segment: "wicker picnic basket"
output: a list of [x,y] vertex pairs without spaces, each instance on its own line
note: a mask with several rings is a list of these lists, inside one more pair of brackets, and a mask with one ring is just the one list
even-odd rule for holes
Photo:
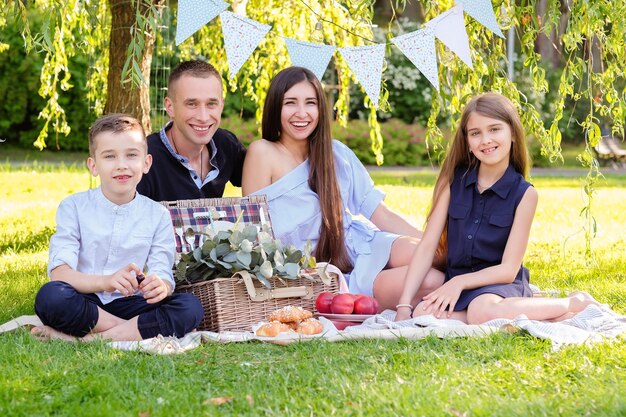
[[[330,280],[323,281],[319,274],[311,274],[312,278],[283,279],[273,278],[269,279],[272,289],[270,290],[257,281],[246,271],[241,271],[230,277],[219,278],[187,285],[178,285],[175,291],[194,294],[200,301],[204,309],[204,316],[198,330],[221,331],[251,331],[251,325],[267,319],[268,314],[277,309],[288,305],[297,306],[315,312],[315,300],[320,293],[326,291],[338,293],[340,288],[339,277],[333,273],[328,273]],[[162,202],[170,211],[176,237],[178,255],[184,251],[186,243],[181,231],[189,227],[196,229],[209,226],[212,220],[217,219],[233,222],[239,221],[245,224],[264,225],[271,227],[268,207],[265,195],[255,196],[189,200]]]
[[242,271],[229,278],[218,278],[208,281],[178,287],[176,291],[192,293],[200,299],[205,311],[199,329],[217,332],[224,331],[250,331],[252,325],[267,319],[268,314],[279,308],[287,306],[298,306],[311,311],[315,311],[315,300],[320,293],[326,291],[339,293],[339,280],[337,274],[329,273],[330,281],[325,283],[318,276],[314,281],[307,278],[283,279],[283,282],[276,278],[269,279],[274,289],[268,289],[253,280],[248,271]]

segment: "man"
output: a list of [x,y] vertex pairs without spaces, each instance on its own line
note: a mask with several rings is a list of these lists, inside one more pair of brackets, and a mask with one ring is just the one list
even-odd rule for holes
[[241,186],[242,168],[246,152],[245,148],[233,133],[219,128],[224,102],[221,76],[211,64],[199,61],[186,61],[181,63],[171,72],[168,82],[168,94],[164,102],[170,120],[161,131],[148,136],[148,151],[153,157],[153,166],[137,186],[138,192],[156,201],[222,197],[226,183],[230,181],[235,186]]

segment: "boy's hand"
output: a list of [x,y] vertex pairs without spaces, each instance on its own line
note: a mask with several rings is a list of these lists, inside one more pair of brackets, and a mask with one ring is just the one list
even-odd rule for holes
[[157,303],[161,301],[169,295],[170,291],[170,285],[165,281],[159,278],[155,273],[151,275],[146,277],[141,283],[139,287],[142,292],[144,297],[149,304]]
[[104,277],[104,286],[103,291],[109,292],[118,291],[125,296],[132,296],[138,287],[136,276],[140,275],[142,273],[141,269],[136,264],[132,263],[112,274]]

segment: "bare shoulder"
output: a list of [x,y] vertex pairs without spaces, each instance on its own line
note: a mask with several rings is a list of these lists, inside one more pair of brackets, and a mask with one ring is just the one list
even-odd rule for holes
[[249,144],[248,150],[248,154],[269,156],[268,155],[275,155],[278,151],[276,143],[264,139],[260,139]]
[[536,205],[538,201],[538,193],[536,189],[532,186],[528,187],[523,196],[521,202],[532,205]]

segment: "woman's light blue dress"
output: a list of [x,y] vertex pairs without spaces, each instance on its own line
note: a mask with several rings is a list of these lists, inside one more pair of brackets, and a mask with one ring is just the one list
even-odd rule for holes
[[[368,220],[384,198],[384,193],[376,189],[372,180],[365,168],[352,151],[341,142],[333,140],[333,149],[337,179],[341,192],[344,210],[343,223],[347,251],[354,267],[350,273],[345,275],[351,293],[360,293],[372,296],[373,282],[379,272],[385,268],[390,256],[391,247],[398,235],[382,231]],[[308,182],[309,164],[308,159],[276,182],[252,194],[263,194],[267,195],[272,227],[275,235],[283,244],[293,245],[302,250],[309,239],[315,249],[320,234],[321,214],[318,195],[310,189]]]

